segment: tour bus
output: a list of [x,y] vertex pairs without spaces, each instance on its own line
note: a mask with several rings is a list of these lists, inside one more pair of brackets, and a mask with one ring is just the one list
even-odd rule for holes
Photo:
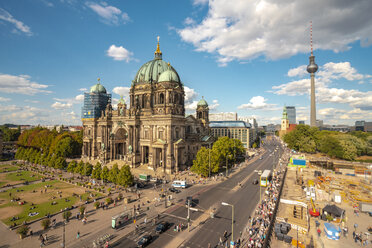
[[272,178],[272,175],[271,170],[264,170],[260,177],[260,186],[267,187],[269,181],[270,182]]
[[181,188],[186,188],[187,186],[186,181],[176,180],[175,179],[172,183],[172,186],[176,188],[178,187]]

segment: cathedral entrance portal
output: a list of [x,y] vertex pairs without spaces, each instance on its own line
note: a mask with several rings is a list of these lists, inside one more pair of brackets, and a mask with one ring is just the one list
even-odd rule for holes
[[118,159],[120,160],[124,159],[125,156],[127,152],[127,147],[126,140],[128,135],[127,134],[126,130],[122,128],[121,128],[119,129],[118,129],[114,136],[114,159]]

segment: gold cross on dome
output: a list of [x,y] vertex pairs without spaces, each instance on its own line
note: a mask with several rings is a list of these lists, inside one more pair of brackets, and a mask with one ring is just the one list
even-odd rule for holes
[[160,37],[160,36],[157,36],[157,40],[159,43]]

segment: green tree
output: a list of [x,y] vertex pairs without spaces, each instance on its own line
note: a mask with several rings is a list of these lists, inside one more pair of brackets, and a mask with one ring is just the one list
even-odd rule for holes
[[101,179],[102,168],[100,163],[98,162],[97,162],[93,169],[92,176],[94,178],[99,180],[100,179]]
[[74,161],[72,161],[68,164],[67,171],[73,173],[75,172],[75,168],[77,167],[77,162],[73,160]]
[[301,124],[296,126],[295,130],[292,131],[284,136],[284,142],[286,142],[289,148],[293,149],[297,151],[313,153],[316,151],[317,137],[317,136],[319,132],[318,128],[314,127],[309,127],[311,126]]
[[64,211],[62,215],[63,216],[63,220],[64,219],[68,222],[70,217],[71,217],[72,214],[71,211],[67,210],[68,211]]
[[26,225],[22,225],[22,226],[18,228],[16,232],[20,235],[21,239],[22,239],[27,236],[28,230],[29,232],[30,227]]
[[109,172],[109,176],[108,180],[116,184],[117,184],[118,180],[117,181],[119,173],[120,172],[118,168],[118,165],[116,164],[115,163]]
[[117,178],[117,183],[125,187],[131,186],[133,184],[134,178],[130,170],[130,167],[128,165],[124,165],[120,170],[118,175]]
[[213,153],[216,157],[218,163],[220,167],[221,168],[226,165],[226,160],[227,162],[228,166],[234,162],[238,162],[245,159],[244,158],[245,149],[244,147],[240,140],[228,138],[229,137],[219,137],[217,141],[213,144],[213,148],[212,149]]
[[83,175],[84,169],[84,163],[83,161],[79,161],[79,162],[75,168],[74,172]]
[[348,160],[354,160],[358,154],[358,152],[357,148],[350,139],[344,138],[345,139],[340,139],[340,143],[343,149],[343,159]]
[[335,136],[331,135],[322,135],[324,136],[320,137],[318,142],[317,149],[321,152],[326,154],[332,158],[343,158],[343,149],[339,141]]
[[212,173],[210,174],[218,172],[219,168],[218,156],[216,156],[215,152],[211,149],[206,148],[202,147],[198,152],[191,168],[191,171],[202,176],[207,177],[209,176],[209,171]]
[[83,175],[88,176],[90,176],[91,175],[93,170],[93,166],[89,163],[88,162],[84,164],[84,166]]
[[109,176],[110,172],[109,174],[110,170],[106,167],[108,166],[103,166],[101,174],[101,179],[105,181],[109,180]]
[[60,169],[65,169],[67,166],[66,160],[62,157],[58,157],[56,160],[55,164],[55,168]]
[[43,231],[44,230],[48,229],[51,223],[50,219],[49,218],[45,218],[47,219],[43,219],[41,222],[41,226],[43,227]]

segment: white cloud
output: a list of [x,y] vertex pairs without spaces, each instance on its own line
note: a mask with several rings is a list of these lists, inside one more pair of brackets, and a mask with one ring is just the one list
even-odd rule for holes
[[103,22],[107,24],[109,24],[118,25],[122,23],[124,24],[131,20],[127,13],[123,12],[118,8],[113,6],[108,5],[106,2],[101,2],[101,4],[91,2],[87,2],[86,5],[101,17]]
[[209,105],[209,110],[216,110],[220,105],[217,99],[213,100],[211,105]]
[[0,112],[12,112],[21,110],[22,108],[15,105],[0,105]]
[[123,96],[124,100],[125,99],[128,103],[130,98],[129,95],[130,87],[124,87],[120,86],[118,87],[114,87],[113,92],[114,93],[118,95]]
[[186,25],[190,25],[195,24],[195,22],[191,17],[187,17],[184,21],[185,26]]
[[84,98],[84,95],[82,94],[80,94],[76,96],[75,99],[75,100],[79,102],[83,102]]
[[37,93],[51,93],[51,91],[45,90],[48,86],[49,85],[45,85],[30,81],[31,76],[25,75],[21,75],[17,76],[6,74],[0,74],[0,92],[11,93],[16,93],[28,95],[33,95]]
[[290,77],[303,77],[307,75],[308,75],[307,68],[307,66],[305,65],[301,65],[301,66],[289,70],[287,75]]
[[275,106],[278,104],[268,104],[266,101],[268,100],[261,96],[255,96],[251,98],[249,103],[238,106],[238,109],[242,109],[265,110],[275,110],[279,109]]
[[185,96],[185,109],[191,111],[191,110],[195,110],[197,106],[198,101],[196,99],[198,95],[195,91],[195,90],[190,88],[186,86],[184,86]]
[[6,102],[12,100],[10,98],[2,97],[0,95],[0,102]]
[[[199,24],[185,27],[177,31],[183,41],[190,43],[199,51],[216,54],[217,60],[223,65],[233,60],[248,60],[263,56],[269,59],[276,59],[288,57],[301,53],[309,53],[309,20],[313,20],[313,33],[315,49],[331,50],[337,52],[350,49],[352,43],[359,41],[362,46],[369,46],[372,42],[372,18],[370,14],[372,6],[369,0],[339,2],[332,0],[299,1],[293,0],[280,1],[268,0],[237,0],[233,1],[219,0],[209,1],[208,12],[204,18]],[[193,4],[206,4],[207,0],[193,0]]]
[[66,103],[56,102],[52,104],[51,107],[58,110],[69,108],[73,107],[72,106],[72,104],[70,103]]
[[79,91],[85,92],[89,90],[86,88],[81,88],[80,87]]
[[209,0],[193,0],[193,5],[203,5],[207,4]]
[[54,121],[49,115],[49,110],[42,109],[34,107],[26,106],[19,107],[19,106],[14,105],[10,105],[0,109],[5,109],[4,114],[0,115],[0,119],[2,122],[18,124],[38,124],[42,123],[46,121]]
[[38,100],[33,100],[25,99],[24,102],[33,103],[35,104],[40,103]]
[[118,46],[112,45],[111,45],[107,51],[107,56],[114,58],[114,60],[116,60],[120,61],[124,60],[128,63],[131,59],[132,60],[133,53],[129,51],[122,46],[116,47]]
[[0,9],[0,20],[2,20],[6,21],[15,25],[15,31],[20,31],[26,34],[27,35],[31,36],[33,34],[31,31],[30,27],[29,27],[22,22],[18,20],[15,19],[10,13],[5,10],[1,8]]

